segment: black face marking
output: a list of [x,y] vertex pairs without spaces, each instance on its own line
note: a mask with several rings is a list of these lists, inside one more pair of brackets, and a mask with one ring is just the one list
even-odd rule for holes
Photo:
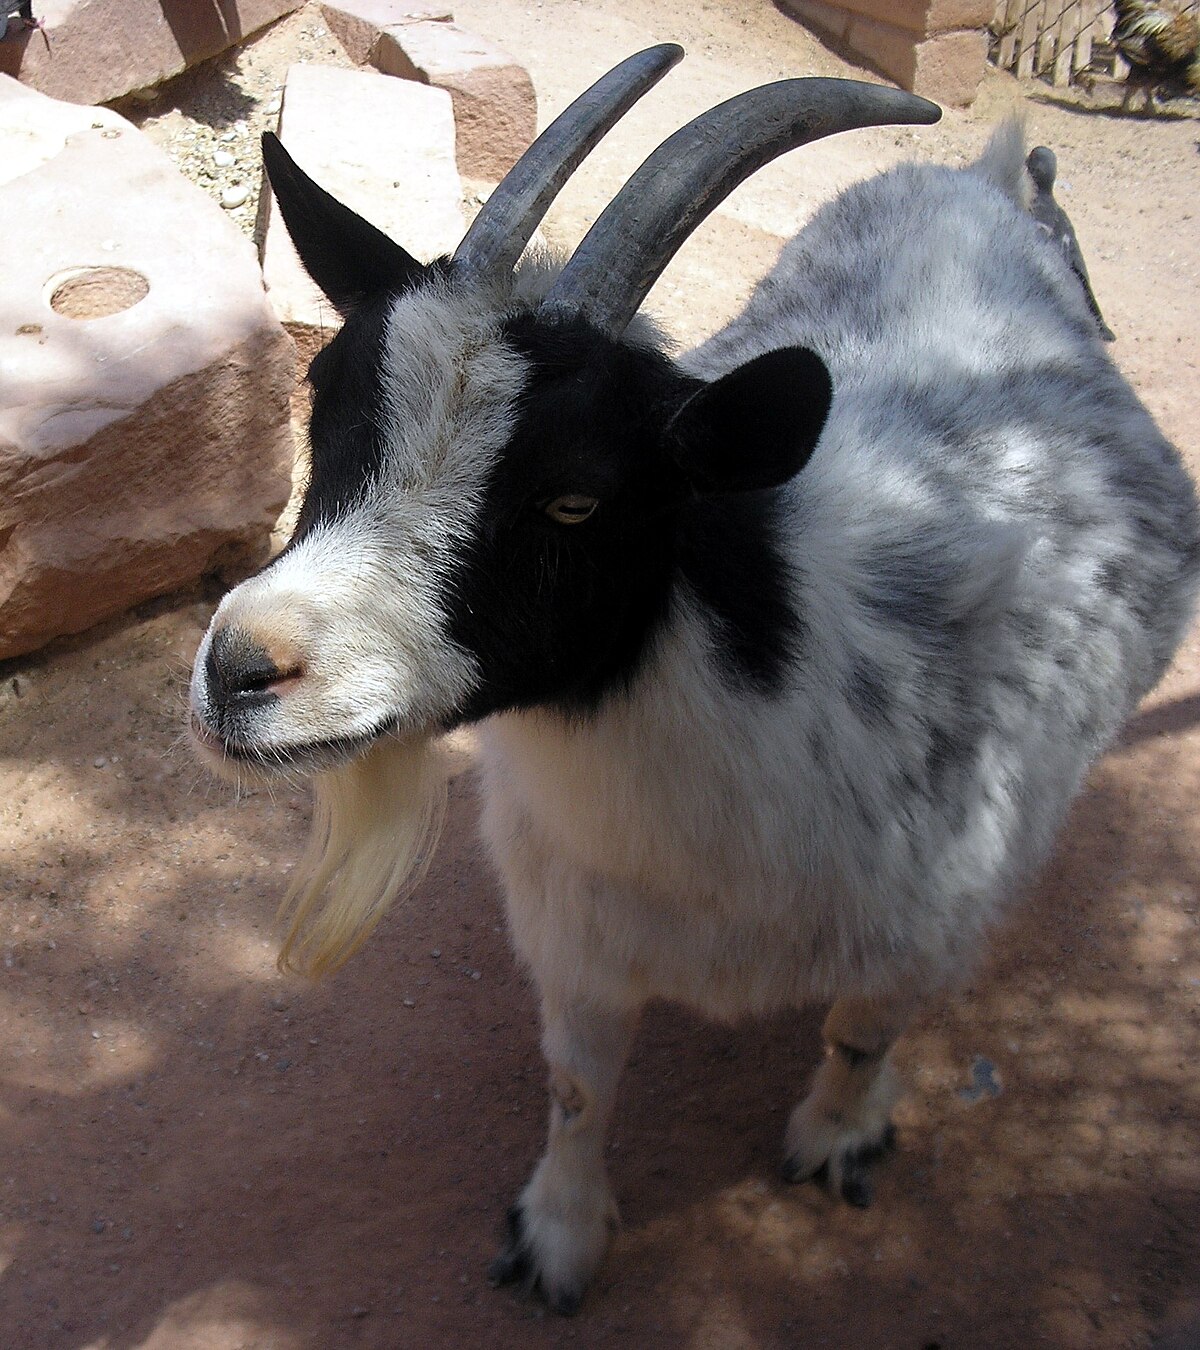
[[318,353],[310,365],[308,377],[314,394],[309,429],[310,451],[310,476],[292,543],[297,542],[317,524],[334,520],[366,496],[379,473],[384,453],[382,367],[385,334],[392,298],[384,297],[359,307],[327,346]]
[[[770,539],[774,509],[769,492],[698,499],[666,445],[665,430],[673,414],[699,386],[658,353],[610,340],[579,321],[552,325],[527,316],[510,321],[504,337],[526,362],[529,372],[514,431],[487,485],[477,536],[449,599],[452,637],[477,657],[484,680],[461,715],[468,721],[496,710],[550,703],[574,713],[586,712],[634,676],[669,612],[674,584],[688,584],[713,620],[722,671],[730,678],[763,689],[779,679],[799,626],[788,603],[782,559]],[[545,514],[545,504],[569,493],[595,498],[599,504],[586,519],[564,525]]]
[[[500,709],[554,703],[578,711],[594,706],[606,690],[632,674],[666,611],[675,548],[672,516],[685,495],[683,479],[659,448],[661,426],[688,383],[659,355],[622,346],[579,324],[550,325],[525,317],[512,321],[504,336],[527,364],[528,375],[514,430],[487,484],[477,533],[450,597],[451,636],[477,657],[483,680],[463,714],[469,719]],[[545,514],[545,504],[569,493],[597,498],[599,505],[586,520],[564,525]]]
[[[334,338],[314,358],[307,372],[313,395],[309,430],[310,450],[310,478],[291,544],[298,542],[316,524],[332,521],[368,496],[381,468],[385,443],[385,420],[382,376],[388,321],[402,287],[373,296],[355,308]],[[422,270],[422,277],[444,271],[449,264],[439,259]]]

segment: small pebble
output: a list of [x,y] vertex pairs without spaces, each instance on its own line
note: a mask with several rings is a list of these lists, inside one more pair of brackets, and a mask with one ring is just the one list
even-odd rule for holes
[[219,139],[223,142],[228,143],[237,139],[237,130],[231,129],[223,133]]
[[274,115],[279,113],[281,109],[281,100],[277,98],[273,98],[266,106],[265,111],[268,115]]
[[415,1001],[410,998],[404,998],[402,1001],[404,1007],[412,1008],[415,1007]]
[[233,209],[242,205],[248,200],[250,193],[249,187],[244,186],[235,186],[223,190],[221,197],[221,205],[226,209]]
[[106,1228],[106,1222],[102,1219],[95,1219],[91,1226],[93,1233],[98,1234],[102,1234]]
[[225,168],[230,167],[236,163],[235,156],[227,150],[217,149],[213,155],[213,162],[218,167]]
[[105,756],[98,756],[93,761],[93,766],[98,769],[105,767],[108,761]]

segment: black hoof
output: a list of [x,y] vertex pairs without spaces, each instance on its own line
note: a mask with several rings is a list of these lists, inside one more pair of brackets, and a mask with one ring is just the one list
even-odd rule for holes
[[495,1287],[528,1280],[532,1273],[532,1257],[526,1237],[523,1213],[519,1205],[512,1205],[506,1213],[506,1241],[501,1251],[488,1266],[487,1277],[490,1282]]
[[867,1165],[858,1154],[847,1157],[843,1164],[841,1183],[841,1197],[847,1203],[858,1208],[866,1208],[871,1204],[874,1194],[873,1185]]
[[523,1211],[519,1204],[514,1204],[506,1213],[507,1236],[504,1247],[488,1266],[487,1277],[493,1287],[516,1284],[525,1295],[539,1298],[552,1312],[564,1316],[573,1315],[579,1309],[583,1296],[583,1289],[547,1290],[544,1285],[529,1242]]
[[[895,1147],[896,1134],[894,1126],[889,1123],[879,1141],[845,1153],[840,1160],[840,1194],[842,1199],[855,1207],[867,1208],[873,1200],[873,1185],[870,1175],[870,1166]],[[812,1171],[803,1174],[798,1163],[786,1158],[781,1169],[784,1178],[789,1184],[811,1180],[825,1187],[829,1186],[831,1168],[828,1160]]]
[[[802,1172],[800,1165],[792,1159],[785,1159],[782,1165],[781,1171],[783,1179],[789,1183],[799,1183],[808,1180],[817,1174],[811,1172],[807,1173]],[[822,1169],[827,1165],[822,1164]]]

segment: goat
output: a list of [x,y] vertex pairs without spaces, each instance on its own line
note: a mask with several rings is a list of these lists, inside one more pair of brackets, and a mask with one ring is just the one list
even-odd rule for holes
[[602,1149],[617,1082],[643,1004],[660,996],[726,1020],[829,999],[825,1058],[786,1129],[784,1174],[795,1180],[821,1175],[850,1203],[870,1200],[869,1161],[890,1143],[895,1086],[889,1048],[924,1002],[965,975],[988,929],[1042,864],[1085,773],[1168,663],[1190,617],[1200,563],[1195,494],[1178,458],[1106,355],[1077,279],[1028,214],[1020,131],[1002,127],[979,162],[963,170],[905,165],[855,186],[818,211],[729,326],[679,361],[636,310],[683,238],[743,176],[787,148],[853,125],[936,121],[937,107],[894,90],[839,81],[790,80],[731,99],[667,140],[630,179],[565,266],[520,256],[549,201],[597,139],[681,54],[664,46],[613,70],[544,133],[493,196],[453,257],[424,265],[312,183],[271,137],[263,148],[277,203],[306,267],[346,320],[312,365],[311,481],[288,549],[223,599],[197,655],[191,693],[193,737],[204,755],[239,772],[315,774],[318,814],[282,957],[319,972],[344,960],[430,853],[439,797],[429,747],[447,727],[480,725],[485,836],[503,881],[513,943],[539,988],[551,1102],[548,1147],[513,1209],[492,1280],[524,1282],[560,1312],[575,1309],[617,1222]]

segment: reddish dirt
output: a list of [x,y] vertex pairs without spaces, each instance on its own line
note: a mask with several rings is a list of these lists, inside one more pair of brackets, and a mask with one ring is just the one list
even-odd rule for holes
[[[238,804],[194,767],[180,738],[186,673],[216,592],[169,600],[0,673],[0,1343],[15,1350],[337,1350],[341,1347],[677,1346],[697,1350],[790,1347],[1124,1347],[1200,1345],[1200,831],[1200,637],[1193,635],[1173,671],[1089,782],[1045,879],[1000,935],[969,989],[938,1002],[904,1040],[899,1058],[912,1088],[899,1111],[900,1150],[880,1172],[876,1206],[860,1213],[777,1178],[782,1126],[819,1054],[819,1011],[725,1030],[664,1007],[648,1016],[620,1095],[610,1159],[626,1227],[577,1318],[563,1322],[484,1283],[503,1213],[539,1151],[545,1113],[534,1001],[506,946],[500,898],[477,843],[471,773],[455,780],[449,829],[430,877],[343,973],[318,988],[275,972],[272,914],[307,825],[304,795],[249,793]],[[796,156],[747,185],[685,251],[652,298],[672,330],[691,341],[728,314],[774,255],[790,201],[797,223],[839,183],[908,152],[955,163],[974,153],[1003,108],[1023,98],[1033,140],[1053,145],[1103,308],[1120,337],[1113,354],[1195,469],[1200,467],[1195,418],[1200,123],[1194,106],[1158,120],[1117,118],[1080,100],[993,76],[975,109],[920,134],[872,132]],[[525,56],[550,116],[601,67],[655,38],[677,37],[694,55],[584,174],[547,229],[571,240],[637,154],[707,102],[783,73],[855,73],[770,6],[728,3],[643,5],[469,0],[458,18]],[[969,1100],[974,1057],[992,1061],[1002,1092]],[[295,34],[285,26],[255,44],[258,63],[284,60]]]

